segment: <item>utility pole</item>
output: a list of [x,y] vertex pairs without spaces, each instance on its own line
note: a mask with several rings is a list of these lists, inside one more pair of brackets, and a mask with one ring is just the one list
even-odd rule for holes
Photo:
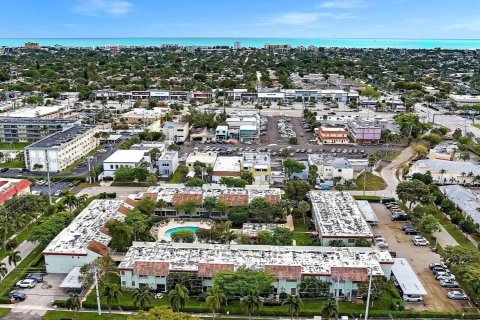
[[369,277],[369,281],[367,297],[366,307],[365,316],[365,320],[368,320],[369,307],[370,301],[371,290],[372,280],[373,271],[372,268],[367,268],[367,269],[370,273]]
[[97,305],[97,309],[98,315],[101,315],[101,307],[99,291],[98,284],[97,268],[95,268],[93,272],[94,279],[95,285],[96,295]]
[[51,188],[50,174],[49,171],[50,171],[49,164],[48,155],[48,151],[46,148],[45,153],[45,160],[47,172],[47,179],[49,200],[49,204],[52,205]]

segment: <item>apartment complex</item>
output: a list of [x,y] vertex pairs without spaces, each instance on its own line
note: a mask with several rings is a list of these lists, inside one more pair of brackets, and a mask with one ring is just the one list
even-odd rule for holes
[[387,251],[374,251],[370,248],[347,248],[299,246],[230,245],[191,243],[172,243],[136,242],[129,249],[119,266],[122,286],[128,288],[137,288],[144,285],[154,290],[165,292],[169,275],[176,272],[187,272],[198,276],[202,281],[202,290],[205,292],[212,287],[215,274],[223,270],[234,271],[241,267],[269,270],[276,277],[272,284],[274,293],[298,294],[299,287],[303,278],[311,276],[331,284],[330,292],[338,291],[339,295],[351,298],[357,298],[358,282],[367,281],[370,269],[374,277],[390,277],[393,260]]
[[5,142],[27,142],[36,141],[56,132],[64,130],[64,129],[72,126],[78,121],[73,119],[50,119],[28,118],[14,118],[2,117],[0,120],[0,141]]
[[57,132],[26,147],[24,151],[25,157],[25,167],[29,170],[33,170],[59,172],[65,169],[76,161],[80,159],[89,152],[96,148],[99,144],[99,139],[95,138],[95,134],[99,130],[93,126],[86,126],[76,125],[61,131]]
[[476,177],[480,176],[480,166],[469,162],[438,160],[431,160],[425,159],[416,161],[410,168],[409,175],[412,175],[416,173],[426,174],[427,172],[431,174],[433,178],[433,181],[439,184],[452,184],[457,183],[459,184],[472,183]]
[[360,238],[373,239],[373,234],[364,218],[351,194],[347,192],[343,192],[331,191],[327,192],[314,190],[316,191],[310,191],[308,195],[312,205],[312,214],[314,223],[322,246],[329,246],[330,241],[335,240],[339,240],[343,242],[345,246],[354,246],[356,240]]
[[344,144],[349,143],[348,135],[348,131],[343,128],[337,127],[327,127],[321,126],[317,132],[320,142],[320,143],[325,144]]

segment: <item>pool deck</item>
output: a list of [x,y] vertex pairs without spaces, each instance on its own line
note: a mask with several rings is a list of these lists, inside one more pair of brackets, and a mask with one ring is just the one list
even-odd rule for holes
[[156,235],[157,241],[165,241],[170,242],[171,240],[170,236],[166,235],[166,231],[167,231],[174,228],[181,227],[195,227],[207,229],[211,229],[214,223],[213,221],[188,221],[176,220],[170,219],[168,223],[158,227],[156,230]]

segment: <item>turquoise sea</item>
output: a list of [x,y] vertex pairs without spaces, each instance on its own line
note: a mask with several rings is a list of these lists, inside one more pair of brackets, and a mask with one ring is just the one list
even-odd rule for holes
[[392,48],[425,49],[439,48],[446,49],[480,49],[480,39],[389,39],[385,38],[381,39],[341,38],[0,38],[0,46],[16,47],[23,46],[25,42],[38,42],[43,46],[52,46],[56,45],[71,46],[84,46],[88,47],[93,46],[118,45],[131,46],[160,46],[163,44],[172,44],[206,46],[225,45],[233,47],[234,41],[240,41],[243,47],[262,47],[266,44],[289,44],[294,47],[301,46],[310,46],[354,48]]

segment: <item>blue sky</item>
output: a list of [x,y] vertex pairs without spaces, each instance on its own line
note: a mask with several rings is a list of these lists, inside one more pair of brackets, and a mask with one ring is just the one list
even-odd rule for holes
[[285,0],[100,0],[2,0],[2,24],[0,30],[0,37],[150,37],[320,37],[333,38],[338,37],[351,38],[480,38],[480,0]]

